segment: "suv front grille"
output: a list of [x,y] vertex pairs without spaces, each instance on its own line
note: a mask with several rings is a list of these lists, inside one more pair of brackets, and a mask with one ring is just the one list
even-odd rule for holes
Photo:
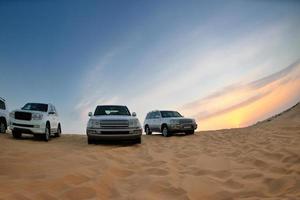
[[190,119],[180,119],[179,123],[182,124],[191,124],[193,121]]
[[15,119],[22,120],[30,121],[32,117],[32,114],[27,112],[15,112]]
[[100,120],[100,127],[106,129],[104,128],[109,129],[117,129],[128,128],[129,126],[129,121],[127,120]]

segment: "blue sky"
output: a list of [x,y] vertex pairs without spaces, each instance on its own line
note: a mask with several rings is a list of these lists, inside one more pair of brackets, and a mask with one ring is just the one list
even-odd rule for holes
[[[84,133],[88,111],[92,111],[97,104],[127,104],[131,111],[136,111],[142,122],[147,111],[155,109],[178,109],[184,113],[187,106],[232,85],[241,87],[260,79],[276,73],[297,62],[300,57],[300,1],[167,1],[38,1],[34,0],[22,1],[14,0],[10,1],[0,1],[0,96],[6,98],[10,109],[18,108],[27,102],[50,102],[55,104],[60,114],[64,130],[68,132]],[[284,99],[276,106],[284,109],[299,100],[299,95],[295,94]],[[221,106],[212,105],[214,113],[239,104],[246,99],[242,98]],[[278,112],[278,109],[272,109],[260,117],[254,118],[251,122]],[[187,113],[196,117],[203,111],[201,106],[194,108],[198,112]],[[292,75],[300,71],[291,71]]]

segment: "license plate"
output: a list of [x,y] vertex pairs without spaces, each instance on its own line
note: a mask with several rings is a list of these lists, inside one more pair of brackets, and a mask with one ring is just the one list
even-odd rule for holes
[[182,128],[187,129],[191,128],[191,126],[185,126]]

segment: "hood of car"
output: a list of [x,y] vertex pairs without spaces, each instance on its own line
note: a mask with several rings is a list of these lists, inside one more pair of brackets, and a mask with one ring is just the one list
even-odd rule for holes
[[188,120],[195,120],[192,118],[178,117],[167,117],[169,118],[165,118],[163,119],[174,120],[183,120],[181,119]]
[[44,114],[48,114],[45,112],[40,111],[28,110],[17,109],[12,111],[13,112],[22,112],[33,113]]
[[99,115],[97,116],[91,116],[90,119],[101,120],[124,120],[137,119],[137,117],[130,116],[116,115]]

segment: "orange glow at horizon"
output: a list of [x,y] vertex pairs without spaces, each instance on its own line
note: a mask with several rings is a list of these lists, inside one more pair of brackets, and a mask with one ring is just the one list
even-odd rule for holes
[[252,124],[265,119],[277,113],[273,113],[276,109],[288,104],[290,100],[289,97],[292,97],[298,94],[300,90],[299,85],[300,87],[300,80],[284,85],[283,85],[275,89],[269,94],[258,100],[245,106],[242,106],[238,108],[220,115],[206,119],[197,122],[199,125],[199,130],[209,130],[227,128],[235,128],[248,126]]
[[[256,123],[256,122],[264,120],[292,106],[300,100],[300,80],[297,74],[294,73],[289,76],[273,81],[259,88],[251,87],[251,85],[242,86],[241,88],[230,90],[230,88],[220,95],[195,102],[182,108],[181,111],[187,116],[191,116],[195,117],[198,124],[198,130],[210,130],[245,127]],[[238,104],[240,103],[250,99],[250,101],[243,104]]]

